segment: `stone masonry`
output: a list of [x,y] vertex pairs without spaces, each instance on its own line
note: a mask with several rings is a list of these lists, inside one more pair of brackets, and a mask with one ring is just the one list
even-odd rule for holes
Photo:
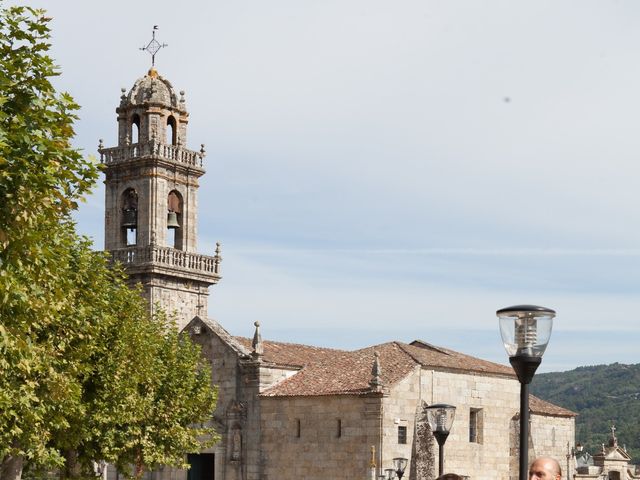
[[137,80],[127,95],[123,88],[117,113],[118,131],[118,146],[105,149],[101,139],[99,147],[100,158],[105,167],[105,249],[126,267],[131,283],[142,283],[144,295],[153,311],[158,304],[169,314],[174,315],[181,328],[196,315],[206,316],[209,287],[220,280],[220,265],[219,245],[214,257],[197,254],[197,201],[198,180],[204,173],[203,160],[205,155],[204,146],[197,152],[185,148],[188,119],[183,91],[177,96],[170,82],[160,76],[154,68],[148,74]]

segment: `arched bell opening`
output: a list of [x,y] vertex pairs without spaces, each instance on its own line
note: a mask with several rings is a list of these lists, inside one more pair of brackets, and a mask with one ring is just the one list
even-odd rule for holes
[[135,144],[139,142],[140,130],[140,118],[138,114],[134,114],[131,119],[130,130],[130,135],[131,143]]
[[134,188],[128,188],[123,193],[121,203],[121,242],[122,246],[133,246],[137,244],[138,218],[138,195]]
[[167,245],[177,249],[183,250],[184,233],[183,222],[183,204],[182,197],[178,191],[174,190],[169,193],[167,201]]
[[172,145],[177,145],[177,122],[173,116],[169,116],[167,120],[166,136],[166,143]]

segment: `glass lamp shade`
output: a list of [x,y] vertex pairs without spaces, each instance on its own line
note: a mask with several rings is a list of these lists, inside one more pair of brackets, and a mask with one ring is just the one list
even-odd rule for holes
[[387,469],[385,469],[386,475],[387,476],[381,476],[381,478],[383,478],[386,480],[393,480],[395,476],[395,470],[391,468]]
[[575,450],[579,453],[581,453],[583,451],[584,447],[581,443],[577,443],[575,447]]
[[400,457],[398,457],[393,459],[393,462],[396,472],[400,472],[402,473],[404,472],[406,468],[408,463],[408,459]]
[[502,340],[509,357],[521,356],[534,357],[542,357],[548,343],[551,334],[553,319],[556,315],[555,311],[548,308],[531,305],[519,305],[501,309],[496,312],[499,321]]
[[448,404],[435,404],[427,407],[427,415],[429,424],[432,432],[448,433],[450,432],[455,415],[456,407]]

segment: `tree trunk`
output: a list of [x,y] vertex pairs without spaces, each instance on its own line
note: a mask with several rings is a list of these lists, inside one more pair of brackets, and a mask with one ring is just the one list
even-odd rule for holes
[[4,458],[0,464],[0,480],[21,480],[22,473],[24,464],[24,456],[15,456],[9,455]]
[[78,454],[76,450],[64,450],[65,461],[64,474],[64,478],[69,479],[79,479],[82,475],[82,467],[78,460]]

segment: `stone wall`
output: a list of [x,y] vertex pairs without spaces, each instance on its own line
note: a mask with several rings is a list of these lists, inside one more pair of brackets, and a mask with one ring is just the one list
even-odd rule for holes
[[[549,456],[558,460],[563,470],[563,477],[566,478],[567,461],[566,457],[567,453],[567,443],[570,447],[575,445],[575,420],[571,418],[535,415],[530,415],[530,429],[531,435],[529,457],[530,461],[539,456]],[[575,472],[575,460],[570,459],[569,466],[569,479]]]
[[[517,434],[515,445],[511,434],[512,420],[519,410],[520,385],[515,378],[429,370],[424,369],[420,372],[415,372],[393,387],[384,401],[382,468],[391,468],[392,460],[396,456],[411,458],[418,408],[423,401],[428,404],[447,403],[456,406],[456,415],[451,432],[445,445],[445,471],[469,476],[475,479],[508,479],[517,472],[517,461],[514,470],[509,456],[517,452]],[[573,435],[573,420],[551,417],[551,421],[557,423],[557,440]],[[469,426],[472,409],[477,421],[477,438],[470,442]],[[407,425],[407,444],[398,444],[398,427]],[[432,463],[434,470],[428,478],[436,478],[438,445],[433,441],[432,450],[435,457]],[[531,428],[535,430],[543,428],[545,416]],[[409,478],[413,478],[410,464],[406,473]]]
[[263,456],[265,460],[262,480],[289,480],[364,479],[370,476],[370,446],[378,446],[380,437],[380,397],[354,396],[339,396],[297,397],[262,397],[261,402],[261,423]]

